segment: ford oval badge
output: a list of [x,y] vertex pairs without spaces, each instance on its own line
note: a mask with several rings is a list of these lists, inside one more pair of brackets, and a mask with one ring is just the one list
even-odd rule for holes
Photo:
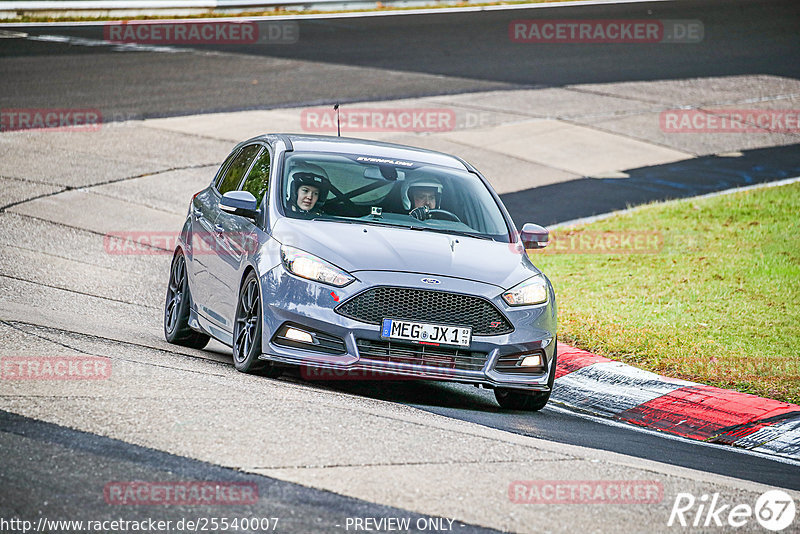
[[422,278],[421,281],[422,282],[426,284],[437,285],[441,283],[440,280],[433,278]]

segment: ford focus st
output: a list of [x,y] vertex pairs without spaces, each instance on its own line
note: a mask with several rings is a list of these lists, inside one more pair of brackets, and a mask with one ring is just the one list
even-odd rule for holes
[[165,337],[169,342],[202,349],[212,337],[232,347],[234,365],[240,371],[275,376],[288,367],[386,374],[396,377],[462,382],[492,388],[501,407],[538,411],[547,404],[554,381],[556,362],[556,307],[551,283],[529,260],[525,249],[546,246],[548,230],[528,222],[519,233],[496,193],[474,167],[457,157],[415,148],[346,138],[274,134],[257,137],[236,146],[207,188],[194,195],[173,256],[164,313]]

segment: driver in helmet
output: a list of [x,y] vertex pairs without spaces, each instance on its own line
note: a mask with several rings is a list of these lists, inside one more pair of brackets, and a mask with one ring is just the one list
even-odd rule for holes
[[405,193],[401,196],[405,209],[410,210],[409,215],[419,220],[427,220],[430,216],[430,210],[440,209],[442,192],[443,188],[440,182],[434,178],[421,177],[410,181],[405,187]]
[[330,183],[323,168],[314,165],[306,164],[297,166],[290,171],[290,177],[288,207],[294,213],[312,216],[321,214],[321,209],[325,202],[330,187]]

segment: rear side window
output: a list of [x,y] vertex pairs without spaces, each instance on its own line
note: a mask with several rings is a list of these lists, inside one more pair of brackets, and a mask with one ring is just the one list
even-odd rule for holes
[[236,190],[250,165],[261,147],[260,145],[249,145],[241,150],[229,166],[224,175],[221,179],[217,186],[218,192],[222,195],[230,191]]
[[269,150],[265,147],[257,159],[243,185],[241,190],[250,192],[258,201],[259,208],[260,207],[269,185],[269,179],[271,159]]

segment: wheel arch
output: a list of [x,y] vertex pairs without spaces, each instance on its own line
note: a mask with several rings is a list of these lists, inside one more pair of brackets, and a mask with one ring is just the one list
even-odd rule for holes
[[248,263],[242,273],[239,284],[237,294],[241,293],[244,283],[248,276],[250,272],[255,273],[257,281],[259,285],[259,290],[261,286],[260,279],[257,269],[253,265]]

